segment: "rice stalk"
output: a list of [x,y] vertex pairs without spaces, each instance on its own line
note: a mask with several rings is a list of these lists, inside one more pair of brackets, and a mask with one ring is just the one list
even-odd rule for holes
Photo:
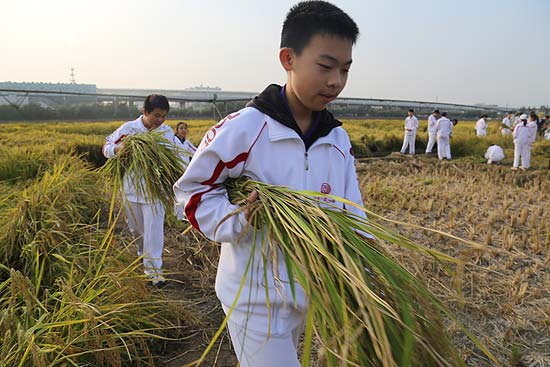
[[180,178],[186,165],[182,159],[182,155],[190,155],[186,151],[176,146],[165,138],[162,132],[156,131],[145,133],[140,133],[125,137],[122,149],[101,168],[100,172],[106,177],[106,182],[113,187],[113,199],[111,205],[111,215],[114,204],[115,195],[119,190],[126,198],[124,180],[129,180],[134,186],[138,195],[143,197],[151,202],[158,201],[168,208],[172,207],[175,199],[173,189],[174,183]]
[[[242,178],[226,182],[228,192],[233,203],[242,203],[251,191],[257,191],[260,197],[249,206],[252,212],[250,223],[255,236],[262,236],[265,228],[267,234],[262,244],[262,261],[271,263],[273,269],[277,269],[277,261],[285,261],[294,298],[293,278],[304,289],[310,301],[308,323],[315,322],[306,326],[307,336],[304,345],[309,348],[314,333],[327,353],[328,366],[466,366],[453,346],[442,322],[442,315],[456,319],[421,282],[387,255],[375,241],[364,237],[359,233],[369,233],[380,239],[414,251],[430,255],[437,260],[461,262],[441,253],[420,246],[373,221],[368,221],[336,206],[329,206],[321,200],[319,193],[295,191]],[[496,358],[472,335],[464,330],[479,348],[497,364]],[[310,352],[306,351],[301,365],[308,366]],[[331,197],[347,205],[351,203],[343,199]],[[282,260],[272,256],[281,250]],[[200,364],[206,354],[194,364]]]

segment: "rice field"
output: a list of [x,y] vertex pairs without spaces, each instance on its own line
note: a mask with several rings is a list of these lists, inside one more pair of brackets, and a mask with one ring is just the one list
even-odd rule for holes
[[[2,123],[0,130],[0,366],[63,366],[67,365],[114,366],[142,365],[181,366],[199,357],[224,317],[213,290],[219,248],[191,231],[181,234],[187,228],[169,215],[166,222],[165,262],[172,282],[161,291],[148,287],[133,251],[132,243],[122,218],[113,222],[108,220],[110,192],[97,168],[105,163],[100,150],[105,137],[124,121],[92,122]],[[362,194],[367,208],[390,219],[405,222],[409,225],[386,223],[418,243],[461,259],[466,265],[454,269],[436,266],[430,258],[403,252],[400,248],[387,244],[387,252],[426,284],[505,366],[550,366],[550,195],[548,141],[536,140],[532,161],[533,170],[522,173],[510,171],[513,154],[512,139],[501,137],[497,122],[490,122],[489,135],[482,140],[474,136],[473,122],[458,122],[451,143],[454,161],[440,163],[435,157],[395,155],[402,145],[402,121],[348,120],[343,123],[353,142]],[[446,326],[461,357],[470,366],[494,366],[462,333],[456,321],[446,320]],[[237,362],[224,333],[203,365],[234,366]],[[440,230],[485,245],[487,251],[473,250],[457,241],[415,227],[415,225]],[[482,154],[491,143],[505,148],[506,159],[499,165],[486,165]],[[189,138],[196,146],[214,121],[191,120]],[[423,118],[417,137],[417,152],[422,152],[427,141],[426,122]],[[167,121],[173,128],[178,121]]]

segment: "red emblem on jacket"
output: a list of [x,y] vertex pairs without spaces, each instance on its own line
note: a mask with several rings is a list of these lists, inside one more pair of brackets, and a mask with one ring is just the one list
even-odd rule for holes
[[330,187],[329,183],[323,183],[321,186],[321,193],[325,194],[329,194],[331,191],[331,185]]

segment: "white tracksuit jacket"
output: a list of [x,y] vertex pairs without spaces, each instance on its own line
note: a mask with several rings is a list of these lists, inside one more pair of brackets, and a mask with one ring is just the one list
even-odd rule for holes
[[[237,242],[247,222],[242,212],[229,218],[220,225],[215,234],[214,230],[221,220],[239,207],[230,203],[223,183],[226,179],[244,176],[273,185],[282,185],[295,189],[313,190],[346,198],[363,206],[358,184],[350,140],[345,130],[340,127],[333,128],[328,135],[317,139],[307,151],[303,142],[296,132],[253,107],[247,107],[227,117],[209,130],[206,134],[186,171],[174,186],[177,203],[184,206],[187,217],[191,224],[209,238],[222,244],[216,282],[216,290],[219,300],[227,307],[231,306],[236,296],[251,253],[252,239],[250,234]],[[266,306],[266,299],[259,239],[255,254],[256,264],[250,270],[241,295],[236,307],[245,313],[248,304]],[[274,284],[272,266],[268,263],[267,274],[270,301],[272,306],[288,307],[293,301],[283,257],[279,256],[278,273],[283,283]],[[303,290],[296,282],[296,307],[304,310],[307,306],[307,301]],[[364,213],[354,208],[347,208],[363,217]]]
[[529,168],[530,166],[531,146],[536,139],[537,126],[535,122],[531,121],[524,126],[522,121],[515,127],[513,132],[514,144],[515,147],[514,152],[514,161],[513,166],[518,168],[521,159],[523,168]]
[[[126,122],[105,139],[106,141],[103,147],[103,155],[107,158],[113,158],[115,155],[114,150],[117,145],[123,142],[124,137],[138,133],[144,133],[149,131],[143,123],[142,119],[143,115],[134,120]],[[124,191],[126,194],[126,199],[129,201],[139,203],[150,203],[147,199],[138,193],[130,175],[125,175],[124,180]],[[161,131],[164,133],[164,137],[169,141],[174,141],[174,134],[172,130],[169,126],[163,124],[154,131]]]
[[475,127],[477,136],[486,136],[487,134],[487,130],[488,126],[485,120],[486,119],[480,118],[476,123]]
[[532,145],[536,139],[536,135],[537,127],[535,122],[528,122],[525,127],[522,122],[515,126],[513,133],[514,143],[518,145]]
[[181,156],[182,160],[184,161],[187,166],[191,160],[191,156],[195,153],[196,149],[196,147],[187,139],[186,138],[182,144],[181,140],[175,135],[174,134],[173,142],[178,146],[179,146],[186,151],[192,155],[190,156],[186,154]]
[[439,159],[448,158],[446,159],[451,159],[450,141],[450,137],[452,134],[453,126],[451,121],[447,117],[443,116],[437,122],[436,128],[437,134],[438,151],[438,155]]

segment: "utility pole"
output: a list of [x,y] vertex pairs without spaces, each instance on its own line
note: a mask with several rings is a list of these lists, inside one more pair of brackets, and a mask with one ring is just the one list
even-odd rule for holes
[[70,83],[72,84],[76,84],[75,74],[74,69],[75,71],[74,67],[71,67],[70,70]]

